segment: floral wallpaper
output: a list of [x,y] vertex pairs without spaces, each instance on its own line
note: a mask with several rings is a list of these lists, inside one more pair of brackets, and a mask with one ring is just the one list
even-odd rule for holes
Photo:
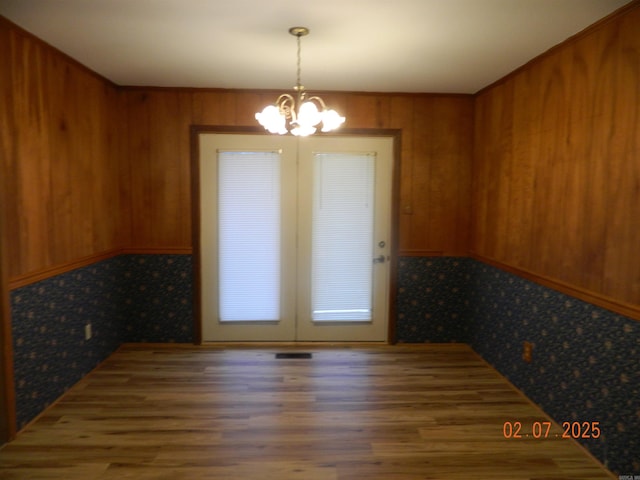
[[[401,257],[399,264],[396,335],[398,342],[430,343],[467,342],[488,362],[560,424],[565,421],[600,422],[602,438],[581,440],[587,449],[611,470],[621,475],[640,473],[640,322],[617,315],[469,258],[455,257]],[[193,342],[192,260],[190,255],[122,255],[14,290],[11,299],[18,428],[24,426],[124,342]],[[522,345],[525,340],[533,345],[532,363],[522,361]],[[92,326],[92,338],[85,341],[85,326],[89,322]]]
[[122,280],[125,291],[123,298],[123,307],[126,312],[122,337],[122,342],[144,342],[157,343],[176,342],[189,343],[193,342],[193,329],[192,268],[190,255],[129,255],[124,258]]
[[[602,433],[601,438],[581,439],[581,443],[609,469],[621,475],[640,474],[640,322],[613,313],[479,262],[471,262],[471,314],[468,321],[471,329],[471,347],[557,422],[598,422]],[[522,360],[522,353],[525,340],[533,345],[531,364]]]
[[[122,255],[11,291],[12,330],[18,429],[22,428],[43,410],[108,356],[124,342],[193,342],[193,330],[191,255]],[[92,337],[85,340],[85,327],[91,323]]]
[[[125,287],[120,283],[122,258],[114,258],[50,278],[12,291],[10,296],[12,315],[12,333],[14,353],[14,372],[16,395],[18,428],[22,428],[31,420],[108,356],[121,344],[121,326],[124,316],[121,306]],[[85,340],[85,327],[91,323],[92,336],[90,340]]]
[[468,317],[470,309],[469,293],[470,283],[470,267],[471,259],[458,257],[401,257],[399,263],[398,289],[396,304],[397,313],[396,334],[398,343],[442,343],[457,342],[468,343],[470,336]]

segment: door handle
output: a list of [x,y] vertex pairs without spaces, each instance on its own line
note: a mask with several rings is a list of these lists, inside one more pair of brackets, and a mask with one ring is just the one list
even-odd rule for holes
[[373,263],[375,264],[380,263],[384,263],[385,261],[385,256],[381,254],[377,257],[373,259]]

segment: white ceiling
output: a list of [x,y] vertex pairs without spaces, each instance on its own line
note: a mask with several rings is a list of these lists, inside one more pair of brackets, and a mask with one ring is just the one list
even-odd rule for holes
[[290,89],[296,82],[296,38],[288,34],[289,26],[307,26],[312,32],[302,39],[302,83],[310,90],[474,93],[625,4],[630,0],[0,0],[0,14],[119,85],[267,89]]

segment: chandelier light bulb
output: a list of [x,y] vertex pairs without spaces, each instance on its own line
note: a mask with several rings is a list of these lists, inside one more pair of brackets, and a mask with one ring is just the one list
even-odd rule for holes
[[255,117],[262,126],[271,133],[276,134],[283,134],[287,133],[286,124],[286,117],[281,114],[277,106],[269,105],[263,109],[263,111],[255,114]]
[[308,136],[313,134],[316,132],[316,128],[311,126],[305,125],[301,125],[295,127],[291,129],[291,133],[296,136]]
[[333,130],[339,128],[341,124],[345,122],[345,117],[340,116],[335,110],[331,109],[332,110],[326,110],[321,113],[323,126],[321,130],[324,132],[328,132]]
[[311,126],[315,126],[319,124],[322,119],[321,115],[316,106],[313,102],[307,101],[300,106],[297,118],[297,123],[300,125]]

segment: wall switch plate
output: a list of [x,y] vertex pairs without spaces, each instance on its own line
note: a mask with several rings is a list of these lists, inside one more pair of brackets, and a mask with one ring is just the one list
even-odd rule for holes
[[90,340],[92,336],[92,327],[90,323],[89,323],[85,325],[85,340]]
[[532,343],[524,341],[523,346],[523,350],[522,357],[525,362],[530,363],[531,363],[532,359],[532,353],[533,347]]

